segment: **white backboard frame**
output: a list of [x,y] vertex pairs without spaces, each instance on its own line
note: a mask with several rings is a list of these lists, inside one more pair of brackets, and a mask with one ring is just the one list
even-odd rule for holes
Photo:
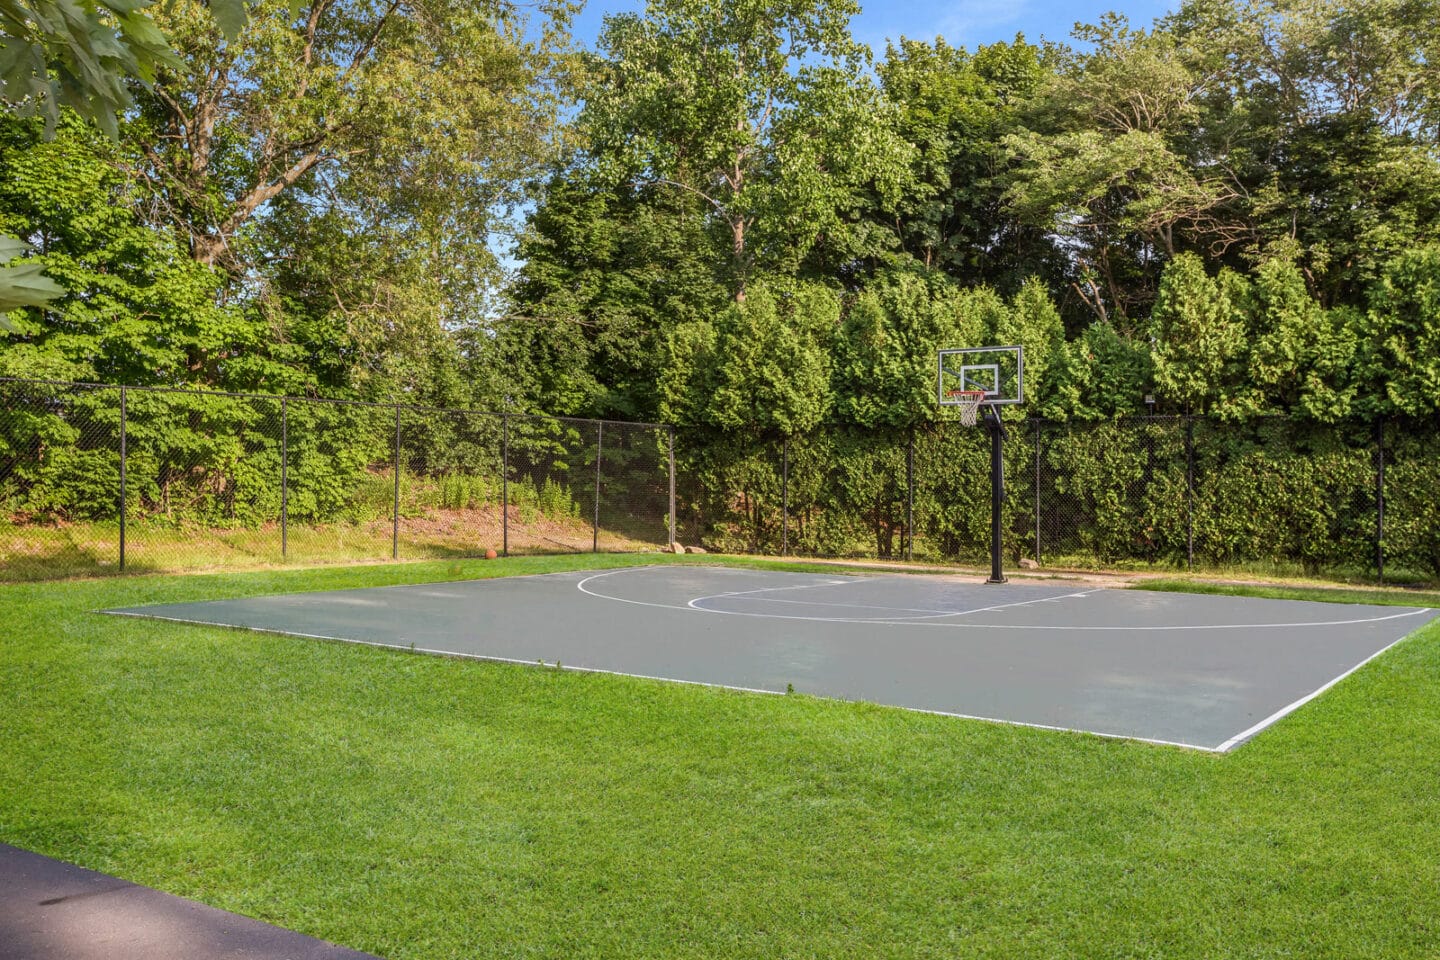
[[[986,396],[983,402],[990,405],[1018,405],[1024,403],[1024,372],[1023,347],[1018,345],[965,348],[948,348],[939,350],[937,358],[937,399],[940,406],[960,406],[964,401],[947,394],[956,389],[984,390]],[[1015,371],[1013,392],[1008,392],[1002,367],[1008,367],[1007,359],[1013,355]],[[952,380],[947,390],[947,376]]]

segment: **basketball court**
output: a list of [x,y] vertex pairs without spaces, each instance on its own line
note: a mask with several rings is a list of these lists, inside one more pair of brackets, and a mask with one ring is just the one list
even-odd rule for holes
[[1061,583],[991,583],[915,575],[852,576],[699,566],[662,565],[128,608],[108,613],[250,629],[480,659],[546,665],[772,693],[787,691],[1014,724],[1094,733],[1221,752],[1235,748],[1433,619],[1435,610],[1108,589]]

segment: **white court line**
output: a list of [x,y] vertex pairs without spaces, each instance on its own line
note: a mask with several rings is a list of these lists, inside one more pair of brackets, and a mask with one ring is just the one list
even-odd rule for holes
[[1213,749],[1217,752],[1227,752],[1242,744],[1265,729],[1327,691],[1398,644],[1403,642],[1414,634],[1407,634],[1374,653],[1309,694],[1287,705],[1264,719],[1232,737]]
[[[872,618],[812,617],[711,609],[692,605],[701,601],[740,594],[721,594],[693,599],[683,606],[672,604],[638,600],[599,593],[586,587],[591,582],[626,570],[613,570],[586,578],[575,585],[580,592],[597,598],[647,607],[732,616],[825,623],[881,624],[962,627],[968,624],[944,624],[931,622],[935,617],[899,618]],[[775,589],[802,589],[833,584],[828,581]],[[1050,599],[1062,599],[1058,598],[1040,598],[1017,602],[1015,606],[1028,604]],[[941,615],[952,616],[962,614],[966,611]],[[1001,610],[1005,605],[1000,605],[988,609]]]
[[1430,608],[1420,608],[1391,615],[1347,620],[1303,622],[1280,622],[1240,624],[1182,624],[1143,626],[1131,625],[1028,625],[1006,624],[915,624],[919,626],[971,626],[992,629],[1047,630],[1051,631],[1074,632],[1104,631],[1109,632],[1132,631],[1166,632],[1177,631],[1230,630],[1261,630],[1273,628],[1299,628],[1341,626],[1377,623],[1435,612]]
[[955,615],[968,615],[974,613],[990,612],[1022,606],[1059,600],[1086,597],[1098,592],[1098,590],[1086,591],[1060,595],[1052,597],[1036,598],[1024,601],[982,607],[964,611],[957,611]]
[[[1391,615],[1345,620],[1298,622],[1223,624],[1095,625],[1026,624],[965,622],[959,623],[936,622],[936,617],[887,618],[811,617],[724,610],[690,605],[712,597],[697,598],[684,605],[638,600],[600,593],[586,587],[589,582],[633,569],[655,569],[643,567],[607,571],[581,580],[576,585],[581,592],[600,599],[647,607],[723,615],[825,623],[890,624],[898,626],[1068,632],[1163,632],[1325,627],[1376,623],[1434,612],[1429,608],[1414,609]],[[1041,598],[956,612],[947,616],[966,615],[970,613],[987,612],[1048,601],[1093,595],[1103,591],[1094,590],[1081,593]],[[822,582],[794,587],[798,589],[828,584]]]
[[[863,609],[886,610],[900,612],[911,612],[942,616],[956,615],[967,611],[943,610],[931,608],[912,608],[870,604],[841,603],[830,601],[791,600],[779,598],[757,597],[756,602]],[[718,595],[700,597],[688,602],[690,606],[710,600],[730,597],[732,594],[716,594]],[[710,610],[706,607],[706,612],[723,612]]]
[[[598,668],[544,662],[543,658],[525,659],[469,653],[342,637],[286,631],[278,629],[165,616],[120,610],[105,610],[103,614],[240,630],[257,633],[333,642],[460,659],[607,675],[776,696],[787,696],[781,691],[704,681],[689,680]],[[1106,739],[1127,740],[1206,752],[1220,752],[1216,748],[1176,741],[997,718],[860,700],[850,700],[811,694],[814,698],[838,703],[857,704],[1001,725],[1094,736]]]
[[[779,619],[814,619],[826,622],[905,623],[967,615],[980,612],[998,611],[1006,608],[1087,596],[1095,591],[1039,598],[966,610],[941,610],[884,606],[871,604],[853,604],[824,601],[803,601],[764,597],[753,598],[762,603],[780,603],[826,607],[880,610],[902,612],[916,612],[924,615],[911,617],[883,617],[849,620],[827,617],[801,618],[788,618],[781,615],[759,614],[748,614],[755,616],[773,616]],[[718,594],[694,599],[688,602],[687,606],[704,612],[747,615],[739,611],[719,610],[698,605],[706,601],[734,596],[736,594]]]
[[542,658],[523,659],[422,647],[412,645],[297,632],[271,628],[165,616],[120,610],[104,610],[103,614],[240,630],[265,634],[335,642],[460,659],[503,663],[534,667],[540,666],[577,672],[602,674],[697,686],[722,688],[741,692],[784,696],[783,691],[647,675],[599,668],[567,665],[557,662],[546,662]]
[[[813,583],[753,589],[754,590],[732,591],[699,597],[689,601],[689,606],[705,600],[731,597],[750,596],[757,594],[793,590],[808,589],[821,586],[829,586],[863,582],[872,578],[855,578],[846,580],[829,580]],[[644,569],[653,569],[653,567],[648,567]],[[622,571],[610,571],[613,573]],[[768,598],[758,598],[763,600]]]

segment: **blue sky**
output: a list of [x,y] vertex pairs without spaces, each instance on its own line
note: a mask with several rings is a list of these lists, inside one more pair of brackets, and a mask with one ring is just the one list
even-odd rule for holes
[[[951,45],[972,49],[979,44],[1012,39],[1017,32],[1023,32],[1028,40],[1067,40],[1076,21],[1092,22],[1109,9],[1123,12],[1136,26],[1145,26],[1175,6],[1165,0],[1124,0],[1123,4],[1092,0],[965,0],[947,3],[906,2],[902,0],[861,0],[862,14],[851,22],[855,37],[868,45],[881,57],[887,40],[903,37],[928,41],[942,35]],[[591,47],[605,14],[643,8],[643,0],[590,0],[574,25],[574,35]]]

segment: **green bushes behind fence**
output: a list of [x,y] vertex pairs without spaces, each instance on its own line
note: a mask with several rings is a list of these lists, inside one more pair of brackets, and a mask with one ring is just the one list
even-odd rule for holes
[[[669,540],[669,429],[661,427],[296,399],[128,389],[108,387],[11,381],[0,386],[0,541],[36,526],[117,522],[122,501],[130,523],[239,529],[278,524],[359,524],[452,511],[509,511],[506,519],[593,524],[656,546]],[[1005,442],[1004,550],[1012,563],[1029,556],[1046,565],[1079,564],[1232,567],[1265,563],[1311,571],[1440,577],[1440,427],[1427,421],[1392,418],[1376,423],[1325,425],[1279,417],[1227,422],[1181,416],[1093,422],[1014,420]],[[980,562],[988,555],[990,521],[989,440],[985,431],[947,423],[909,430],[826,425],[790,438],[735,430],[683,429],[676,434],[678,540],[731,552]]]
[[[1004,448],[1006,484],[1002,521],[1009,561],[1034,558],[1044,564],[1202,566],[1271,565],[1312,572],[1440,576],[1440,431],[1435,425],[1394,419],[1375,424],[1329,426],[1277,417],[1227,423],[1187,417],[1151,417],[1093,423],[1011,422]],[[989,440],[985,430],[943,424],[910,432],[828,426],[801,437],[687,433],[681,472],[681,533],[725,550],[823,556],[981,561],[988,556],[991,500]]]

